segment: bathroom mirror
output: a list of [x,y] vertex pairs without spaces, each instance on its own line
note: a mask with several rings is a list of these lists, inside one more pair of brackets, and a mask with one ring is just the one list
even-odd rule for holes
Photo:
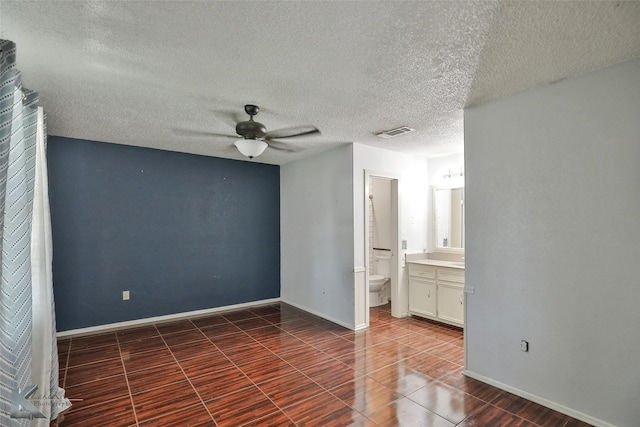
[[456,251],[464,249],[465,237],[464,225],[465,221],[464,192],[464,187],[456,188],[434,188],[434,241],[435,250],[441,250]]

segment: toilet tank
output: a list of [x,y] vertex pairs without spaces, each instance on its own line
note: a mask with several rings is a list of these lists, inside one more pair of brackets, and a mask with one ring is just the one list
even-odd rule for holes
[[391,252],[383,250],[374,250],[374,274],[375,274],[389,278],[390,276],[390,268]]

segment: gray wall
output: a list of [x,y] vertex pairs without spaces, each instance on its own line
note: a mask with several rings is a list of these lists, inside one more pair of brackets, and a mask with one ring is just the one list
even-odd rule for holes
[[[637,426],[640,418],[640,333],[640,116],[640,60],[634,60],[466,110],[465,115],[465,147],[467,203],[466,283],[476,289],[467,299],[467,368],[470,373],[541,398],[548,402],[616,426]],[[530,341],[530,353],[520,351],[520,339]]]
[[[280,297],[279,167],[275,166],[50,136],[48,155],[54,253],[53,272],[57,325],[60,331]],[[122,301],[122,290],[130,290],[130,301]]]
[[344,146],[309,158],[281,166],[282,288],[282,300],[348,327],[354,326],[353,249],[353,217],[352,146]]

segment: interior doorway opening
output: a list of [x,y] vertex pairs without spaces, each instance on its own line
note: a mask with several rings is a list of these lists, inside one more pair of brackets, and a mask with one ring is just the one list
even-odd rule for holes
[[[372,303],[377,305],[386,303],[385,299],[390,299],[392,316],[400,317],[402,300],[400,296],[399,276],[401,259],[400,252],[401,244],[399,240],[399,176],[391,173],[372,171],[365,171],[365,210],[365,216],[364,220],[365,228],[365,284],[366,288],[364,301],[365,323],[368,328],[370,321],[370,310]],[[388,283],[383,284],[389,288],[379,288],[380,277],[388,278]],[[375,280],[370,280],[373,275]]]

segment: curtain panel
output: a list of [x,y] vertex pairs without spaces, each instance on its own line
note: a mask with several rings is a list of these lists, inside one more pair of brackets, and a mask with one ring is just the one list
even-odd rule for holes
[[[36,93],[22,87],[21,75],[16,66],[16,45],[10,41],[0,40],[0,267],[0,425],[9,427],[28,426],[45,426],[56,417],[60,409],[66,409],[68,403],[58,385],[57,356],[51,273],[51,240],[46,181],[46,168],[44,114],[38,110],[38,97]],[[33,203],[36,193],[39,199]],[[33,422],[28,419],[35,417]]]

